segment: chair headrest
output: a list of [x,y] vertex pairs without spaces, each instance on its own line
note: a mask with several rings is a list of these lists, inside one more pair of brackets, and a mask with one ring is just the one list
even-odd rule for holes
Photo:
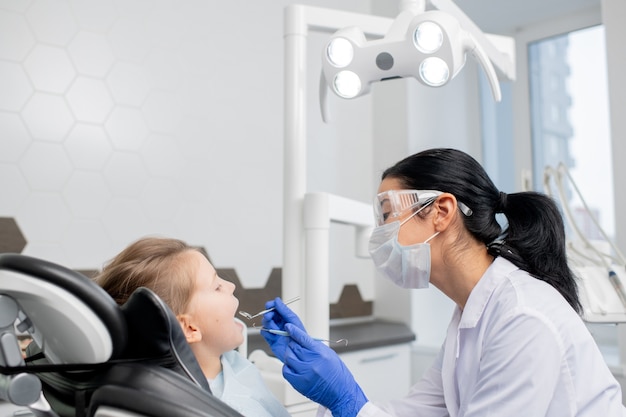
[[[58,371],[37,373],[43,385],[45,395],[55,411],[62,417],[73,417],[78,414],[79,409],[90,401],[91,395],[104,385],[125,386],[131,391],[144,389],[145,379],[129,378],[128,376],[118,377],[126,369],[134,369],[133,373],[145,375],[160,374],[166,391],[168,378],[189,390],[210,396],[210,387],[185,338],[181,327],[173,313],[165,303],[153,292],[146,288],[139,288],[131,295],[126,303],[118,309],[126,322],[128,331],[126,348],[118,355],[117,360],[111,361],[104,366],[97,366],[79,371],[58,369]],[[31,362],[35,366],[41,366],[50,363],[45,357]],[[37,353],[37,347],[30,349],[32,345],[28,347],[31,355]]]
[[210,392],[210,387],[184,335],[181,327],[173,312],[154,292],[147,288],[137,288],[121,308],[126,320],[128,328],[128,341],[126,350],[121,357],[125,359],[142,359],[149,358],[161,366],[172,369],[192,380],[195,384]]
[[29,331],[51,363],[62,364],[82,363],[87,364],[105,362],[121,353],[125,349],[127,332],[125,318],[116,303],[102,288],[85,276],[75,271],[47,261],[19,254],[6,253],[0,255],[0,293],[8,295],[14,299],[30,321],[32,325]]

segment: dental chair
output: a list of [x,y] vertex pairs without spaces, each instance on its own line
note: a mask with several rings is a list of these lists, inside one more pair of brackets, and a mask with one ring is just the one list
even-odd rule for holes
[[[17,408],[14,416],[59,417],[243,417],[210,393],[210,388],[191,350],[173,313],[158,296],[146,288],[139,288],[120,308],[104,290],[85,276],[56,264],[19,254],[0,254],[0,399]],[[24,334],[32,338],[24,357],[17,342]]]

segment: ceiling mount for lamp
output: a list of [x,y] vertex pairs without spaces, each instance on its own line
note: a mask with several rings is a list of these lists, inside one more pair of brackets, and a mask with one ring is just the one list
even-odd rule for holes
[[496,73],[490,59],[470,31],[464,29],[458,19],[451,14],[438,10],[425,11],[413,8],[401,12],[392,23],[386,35],[381,39],[367,40],[362,30],[356,27],[343,28],[334,33],[324,48],[320,86],[323,118],[327,119],[325,104],[328,88],[341,98],[352,99],[368,93],[372,83],[397,78],[414,78],[426,86],[435,87],[445,86],[463,68],[468,52],[481,64],[490,84],[494,100],[501,101],[501,91]]

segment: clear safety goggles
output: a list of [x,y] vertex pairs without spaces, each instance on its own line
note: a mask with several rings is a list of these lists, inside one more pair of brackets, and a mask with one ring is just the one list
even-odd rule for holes
[[[408,210],[417,211],[432,203],[443,192],[432,190],[389,190],[376,195],[374,202],[374,212],[376,225],[381,226],[391,219],[397,218],[404,212]],[[461,202],[457,202],[460,209],[467,217],[473,213],[471,209]]]

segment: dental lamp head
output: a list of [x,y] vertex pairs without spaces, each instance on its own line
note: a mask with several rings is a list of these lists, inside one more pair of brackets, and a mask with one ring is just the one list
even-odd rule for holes
[[[324,49],[323,53],[321,89],[330,89],[338,96],[345,99],[352,99],[368,93],[372,83],[391,79],[412,77],[428,87],[440,87],[445,85],[456,76],[463,67],[468,53],[474,56],[479,62],[484,70],[489,81],[494,99],[500,102],[501,92],[495,70],[487,55],[471,34],[462,28],[458,20],[450,14],[435,9],[416,14],[408,11],[401,12],[392,24],[384,38],[367,41],[362,30],[356,27],[345,28],[334,33]],[[326,91],[321,91],[323,106],[326,95]]]

